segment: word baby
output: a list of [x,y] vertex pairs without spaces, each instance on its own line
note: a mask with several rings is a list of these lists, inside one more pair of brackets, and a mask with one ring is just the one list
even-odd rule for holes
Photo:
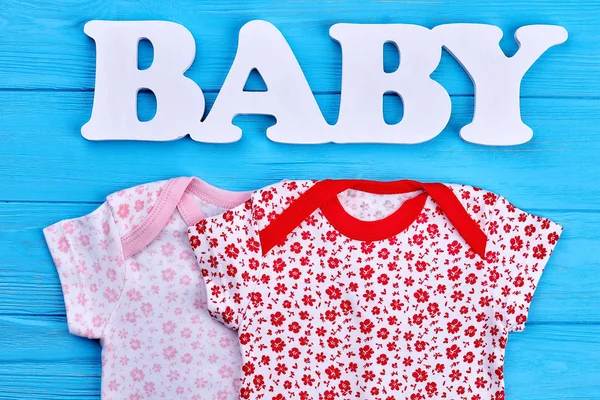
[[[255,20],[244,25],[239,32],[238,50],[226,79],[208,116],[202,121],[205,105],[203,92],[196,83],[184,75],[195,58],[195,42],[190,32],[181,25],[164,21],[90,21],[85,25],[84,32],[95,40],[97,49],[96,89],[91,120],[82,129],[82,135],[91,140],[125,139],[162,141],[178,139],[189,134],[195,141],[217,143],[235,142],[241,138],[241,129],[232,124],[232,119],[239,114],[272,114],[278,122],[266,131],[272,141],[287,143],[420,143],[436,137],[448,123],[451,112],[451,101],[446,89],[429,77],[440,62],[442,45],[455,57],[473,80],[475,88],[475,109],[472,122],[461,129],[460,134],[465,141],[487,145],[514,145],[528,142],[534,133],[521,119],[519,98],[520,84],[526,71],[550,47],[564,42],[568,38],[565,28],[549,25],[532,25],[519,28],[515,36],[520,48],[514,56],[507,58],[498,45],[503,33],[497,26],[479,24],[445,24],[432,29],[410,24],[335,24],[330,29],[330,36],[340,44],[342,51],[342,79],[339,117],[336,125],[328,125],[323,116],[291,48],[277,28],[265,21]],[[396,124],[386,124],[382,109],[383,95],[389,91],[402,97],[404,109],[403,119]],[[143,88],[151,89],[156,98],[156,113],[152,121],[140,122],[137,116],[136,94]],[[383,68],[383,48],[385,43],[394,43],[401,56],[401,63],[394,72],[385,72]],[[154,58],[151,66],[143,70],[137,69],[138,42],[145,38],[153,44]],[[246,80],[255,68],[263,78],[268,90],[261,92],[244,91]]]

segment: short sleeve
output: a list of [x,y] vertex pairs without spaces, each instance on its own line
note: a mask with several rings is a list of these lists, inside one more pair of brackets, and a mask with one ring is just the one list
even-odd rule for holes
[[531,301],[545,267],[558,241],[563,229],[560,225],[546,218],[528,213],[517,208],[504,198],[488,192],[483,196],[488,212],[488,239],[492,245],[488,250],[488,261],[497,262],[498,269],[490,274],[492,282],[497,280],[498,296],[497,303],[500,307],[501,314],[509,331],[522,331],[525,327]]
[[260,241],[253,216],[251,199],[245,203],[220,215],[204,220],[189,228],[189,238],[206,285],[208,311],[213,317],[232,329],[237,330],[244,318],[247,308],[252,305],[259,305],[261,301],[260,294],[254,293],[259,277],[262,256],[260,249]]
[[125,279],[123,254],[120,237],[108,204],[104,204],[90,214],[79,218],[61,221],[44,229],[45,238],[58,272],[60,279],[66,308],[69,331],[73,334],[89,338],[101,338],[106,325],[119,300]]

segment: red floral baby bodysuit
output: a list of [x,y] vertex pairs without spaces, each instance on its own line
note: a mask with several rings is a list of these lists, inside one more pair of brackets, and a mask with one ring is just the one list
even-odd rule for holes
[[503,364],[508,332],[523,330],[532,296],[545,265],[563,228],[547,219],[523,212],[496,194],[466,185],[421,184],[411,181],[381,183],[366,181],[285,181],[255,192],[245,204],[189,228],[190,239],[207,285],[210,315],[238,332],[243,356],[241,399],[311,399],[315,400],[378,399],[441,399],[504,400]]

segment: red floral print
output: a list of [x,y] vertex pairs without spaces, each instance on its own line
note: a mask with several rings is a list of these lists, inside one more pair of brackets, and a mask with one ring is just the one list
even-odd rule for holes
[[[207,219],[205,226],[189,228],[190,239],[201,244],[194,250],[209,289],[208,307],[212,316],[239,332],[244,362],[241,398],[280,400],[286,399],[343,400],[355,398],[379,400],[405,399],[418,400],[446,398],[463,400],[504,399],[502,367],[508,332],[522,330],[538,280],[561,232],[561,227],[546,219],[522,212],[498,195],[468,186],[449,185],[453,192],[487,236],[485,259],[472,250],[432,198],[427,199],[422,211],[405,231],[384,239],[370,242],[356,240],[336,228],[318,209],[287,235],[287,240],[263,253],[246,245],[251,238],[259,242],[259,232],[315,183],[307,181],[288,181],[257,191],[246,205],[232,210],[232,223],[219,216]],[[349,190],[338,196],[345,212],[362,221],[379,221],[396,210],[410,195],[375,195]],[[232,244],[240,248],[235,259],[228,249]],[[233,277],[228,272],[228,265],[238,266]],[[272,216],[267,222],[261,217],[265,214]]]

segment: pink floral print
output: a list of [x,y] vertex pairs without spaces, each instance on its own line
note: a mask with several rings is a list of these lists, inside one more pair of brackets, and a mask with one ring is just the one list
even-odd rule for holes
[[[315,183],[305,181],[287,181],[255,192],[246,203],[226,213],[200,222],[188,229],[190,240],[207,286],[209,312],[215,318],[238,332],[243,353],[241,399],[291,400],[400,399],[420,400],[429,399],[504,400],[503,365],[508,332],[523,330],[535,288],[562,230],[560,226],[547,219],[523,212],[493,193],[465,185],[448,185],[468,213],[486,235],[486,247],[482,255],[470,247],[435,201],[429,196],[410,225],[398,234],[370,242],[354,239],[335,227],[321,208],[316,210],[288,233],[285,242],[266,250],[262,248],[260,233]],[[348,219],[379,222],[405,201],[407,196],[374,195],[347,191],[338,196]]]
[[[208,186],[188,177],[138,186],[110,195],[104,204],[87,216],[57,223],[43,230],[60,276],[66,307],[70,333],[89,338],[100,339],[102,346],[102,398],[112,400],[131,399],[179,399],[232,400],[238,398],[241,365],[238,342],[235,333],[211,318],[206,311],[206,293],[198,266],[191,256],[191,250],[186,233],[187,226],[197,220],[190,220],[190,212],[197,216],[207,213],[221,212],[244,201],[249,195],[225,196],[226,200],[216,199],[202,191]],[[139,251],[131,251],[133,245],[138,245],[140,236],[146,241]],[[186,195],[189,201],[185,205],[177,202]],[[153,236],[141,235],[153,230],[157,233]],[[165,223],[155,227],[162,215]]]

